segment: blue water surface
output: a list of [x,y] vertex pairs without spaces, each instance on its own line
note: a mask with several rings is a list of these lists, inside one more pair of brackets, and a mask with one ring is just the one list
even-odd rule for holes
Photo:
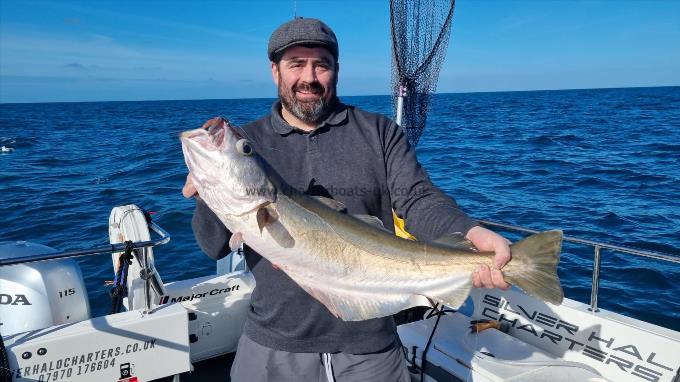
[[[537,229],[563,229],[566,235],[680,256],[680,87],[458,94],[440,94],[433,97],[427,128],[417,148],[418,156],[436,184],[450,194],[473,216]],[[200,276],[214,272],[215,263],[199,252],[190,225],[194,202],[180,196],[186,173],[179,141],[180,132],[200,126],[208,118],[223,114],[239,125],[270,112],[271,99],[228,100],[14,104],[0,104],[0,145],[6,148],[0,155],[0,240],[28,240],[66,251],[108,244],[107,218],[113,206],[134,203],[156,213],[154,220],[172,234],[172,242],[156,250],[156,264],[165,282]],[[680,265],[603,251],[600,307],[680,331]],[[559,271],[567,297],[589,303],[593,249],[565,244]],[[110,256],[105,255],[80,259],[95,316],[105,314],[110,305],[104,281],[113,279]],[[388,115],[392,113],[390,96],[344,97],[345,102]]]

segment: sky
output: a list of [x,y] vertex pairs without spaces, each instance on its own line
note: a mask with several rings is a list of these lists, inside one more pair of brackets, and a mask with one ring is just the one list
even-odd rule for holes
[[[266,53],[267,43],[272,30],[295,15],[320,18],[332,27],[340,43],[340,65],[339,96],[390,94],[390,38],[388,1],[253,0],[245,1],[150,1],[0,0],[0,103],[81,101],[259,98],[276,96]],[[450,42],[437,89],[440,93],[465,92],[680,85],[680,1],[668,0],[629,1],[529,0],[457,0]]]

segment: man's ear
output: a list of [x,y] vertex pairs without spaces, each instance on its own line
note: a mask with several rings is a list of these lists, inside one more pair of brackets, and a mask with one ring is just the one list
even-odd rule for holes
[[278,64],[272,61],[271,64],[271,68],[273,80],[278,89],[279,86],[279,77],[280,79],[279,73],[279,69]]
[[335,85],[336,87],[338,82],[339,76],[340,66],[339,62],[336,61],[335,66]]

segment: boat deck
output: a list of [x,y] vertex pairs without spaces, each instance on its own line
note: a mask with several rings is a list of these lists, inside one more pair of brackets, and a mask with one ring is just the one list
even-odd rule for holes
[[[230,380],[229,374],[235,353],[230,353],[195,363],[193,372],[184,373],[180,375],[180,382],[195,382],[218,381],[224,381],[229,382]],[[173,376],[154,380],[160,382],[172,382]]]

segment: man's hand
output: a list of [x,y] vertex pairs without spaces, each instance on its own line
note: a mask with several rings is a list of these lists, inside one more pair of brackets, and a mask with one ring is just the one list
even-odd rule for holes
[[182,193],[185,198],[190,198],[196,195],[197,195],[197,191],[195,185],[194,185],[191,173],[190,172],[187,176],[185,184],[182,189]]
[[481,251],[491,251],[495,252],[494,261],[494,265],[491,269],[486,265],[482,265],[478,271],[473,274],[473,287],[498,288],[505,290],[509,289],[510,285],[504,281],[502,274],[500,270],[511,259],[510,242],[502,236],[494,232],[480,226],[475,226],[469,230],[465,237],[469,240]]

